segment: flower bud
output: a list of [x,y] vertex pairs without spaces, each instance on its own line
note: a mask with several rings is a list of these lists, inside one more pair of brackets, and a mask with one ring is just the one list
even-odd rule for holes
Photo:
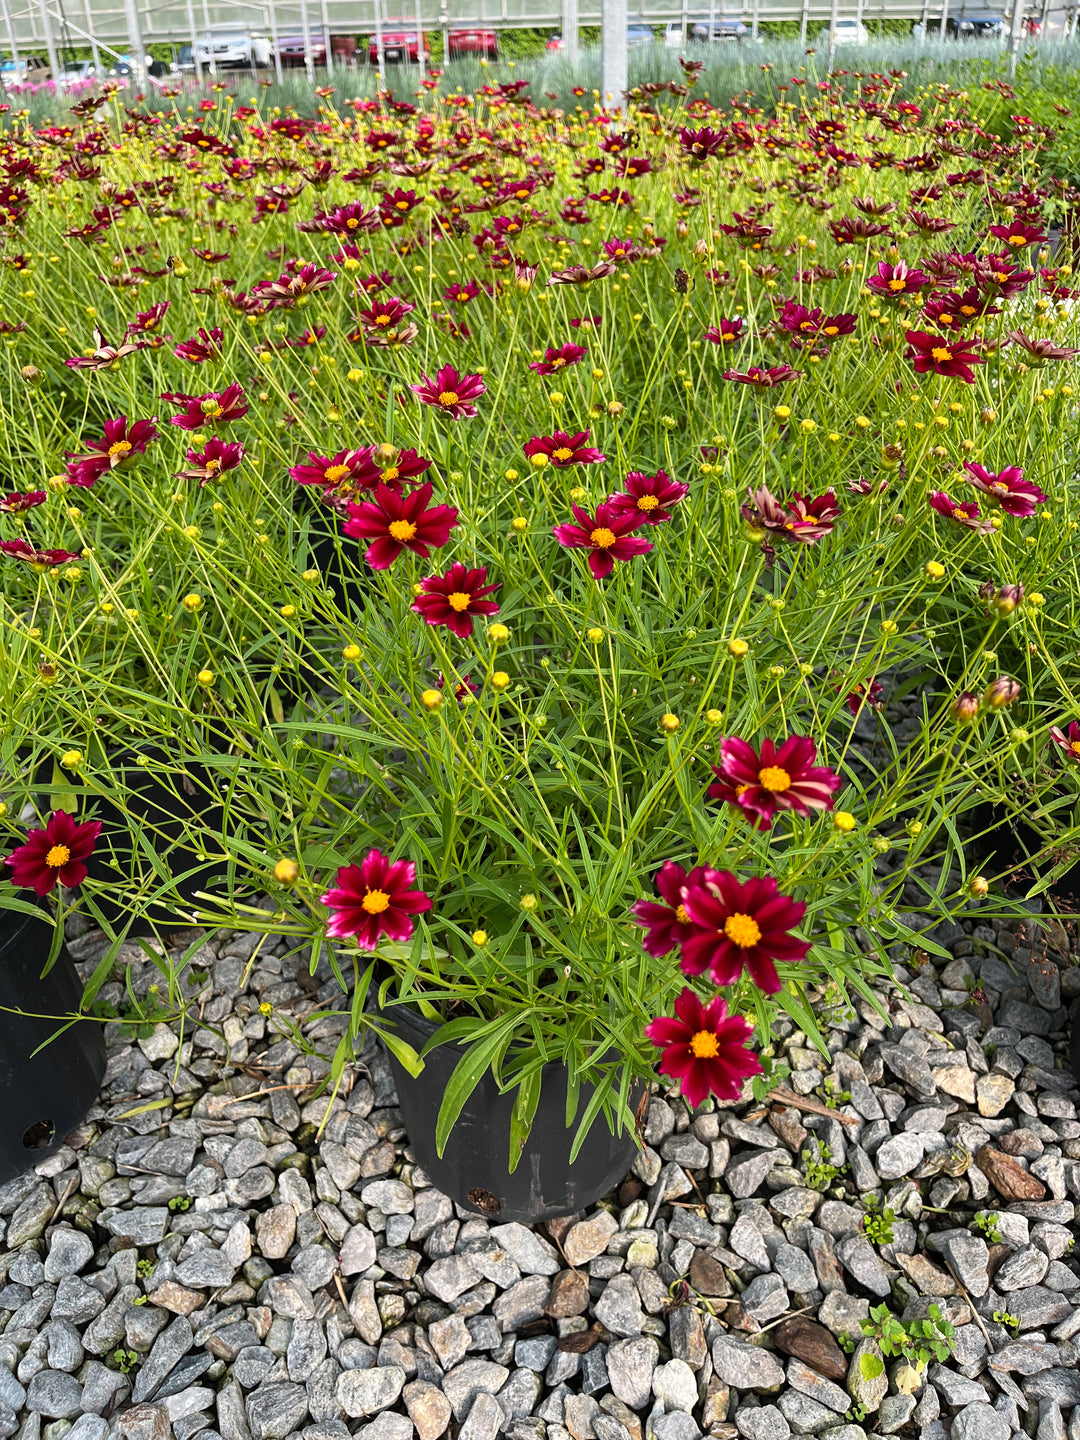
[[960,693],[954,700],[951,707],[953,716],[957,723],[967,725],[973,723],[978,717],[980,705],[978,697],[971,692],[965,692]]
[[494,671],[491,677],[491,685],[496,691],[501,693],[507,689],[511,682],[511,677],[507,672],[501,671]]
[[988,708],[999,709],[1009,705],[1018,698],[1021,693],[1022,688],[1019,683],[1007,676],[999,676],[987,686],[983,696],[983,702]]
[[290,859],[281,859],[275,864],[273,872],[275,881],[281,885],[290,886],[297,880],[299,873],[299,867],[296,862]]
[[972,877],[968,884],[968,888],[969,894],[973,897],[980,898],[986,895],[989,890],[989,884],[985,877],[977,875]]
[[664,732],[669,734],[673,733],[679,729],[681,724],[679,717],[670,712],[663,715],[660,722],[661,727]]
[[40,370],[35,365],[26,365],[21,368],[21,376],[24,382],[29,386],[34,387],[39,383],[41,376]]
[[422,692],[420,697],[421,703],[427,710],[434,710],[440,707],[443,699],[442,692],[436,689],[427,689]]

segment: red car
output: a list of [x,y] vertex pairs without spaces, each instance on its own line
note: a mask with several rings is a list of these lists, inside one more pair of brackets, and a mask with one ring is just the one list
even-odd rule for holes
[[[420,43],[422,42],[425,57],[430,55],[431,46],[429,37],[425,34],[419,35],[415,30],[394,30],[386,29],[382,35],[384,63],[411,61],[418,64]],[[378,54],[375,36],[371,35],[368,52],[368,62],[372,65],[378,65]]]
[[[301,66],[305,64],[304,40],[302,35],[292,35],[280,39],[278,49],[282,67]],[[325,39],[321,33],[311,32],[311,47],[313,64],[319,68],[326,65],[326,54]]]
[[498,33],[493,29],[478,28],[454,30],[448,32],[447,41],[448,59],[452,60],[471,55],[477,55],[490,60],[498,60]]

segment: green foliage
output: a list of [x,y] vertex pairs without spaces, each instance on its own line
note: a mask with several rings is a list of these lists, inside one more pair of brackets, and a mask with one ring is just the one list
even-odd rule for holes
[[980,1211],[973,1217],[972,1228],[982,1234],[990,1244],[1002,1244],[1003,1236],[997,1225],[993,1212]]
[[168,1209],[172,1212],[186,1212],[191,1206],[193,1202],[192,1196],[180,1195],[169,1198],[168,1205]]
[[882,1207],[878,1197],[871,1195],[866,1198],[867,1213],[865,1213],[861,1222],[863,1231],[872,1244],[883,1245],[892,1243],[894,1237],[893,1226],[897,1217],[891,1208],[887,1206]]
[[927,1320],[913,1319],[906,1324],[894,1316],[886,1304],[871,1308],[869,1319],[861,1322],[862,1333],[876,1341],[885,1357],[901,1356],[916,1369],[923,1369],[933,1358],[943,1363],[949,1358],[955,1330],[951,1323],[943,1318],[940,1307],[934,1303],[929,1306]]
[[995,1322],[1011,1330],[1014,1335],[1018,1334],[1022,1316],[1013,1314],[1007,1311],[994,1311],[992,1317]]
[[813,1149],[806,1149],[801,1152],[800,1158],[803,1163],[805,1184],[810,1188],[821,1191],[827,1190],[840,1172],[840,1168],[830,1163],[831,1155],[830,1148],[826,1145],[820,1145],[816,1156]]
[[111,1364],[110,1368],[114,1368],[124,1374],[129,1374],[139,1366],[140,1358],[137,1352],[131,1349],[118,1348],[110,1355]]

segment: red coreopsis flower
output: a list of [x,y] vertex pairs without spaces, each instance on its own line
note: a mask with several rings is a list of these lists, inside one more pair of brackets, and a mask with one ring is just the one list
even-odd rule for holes
[[827,767],[816,765],[816,745],[808,737],[791,736],[778,747],[770,738],[762,741],[760,755],[749,743],[737,737],[724,737],[720,742],[720,764],[712,767],[718,780],[707,789],[709,798],[729,803],[744,811],[754,828],[768,830],[776,813],[787,810],[806,816],[813,809],[832,810],[834,794],[841,786],[841,778]]
[[467,282],[459,282],[449,286],[442,292],[442,298],[450,302],[460,304],[467,304],[481,295],[485,292],[477,280],[471,280]]
[[866,286],[882,299],[897,299],[900,295],[916,293],[931,282],[931,277],[920,270],[910,268],[901,260],[894,265],[879,263],[876,275],[869,277],[866,281]]
[[595,579],[599,581],[611,575],[615,561],[626,561],[649,552],[653,547],[652,543],[632,534],[643,522],[636,512],[619,515],[608,501],[597,506],[595,518],[576,504],[571,507],[577,524],[566,523],[555,527],[552,534],[560,544],[568,548],[589,548],[588,564]]
[[1022,469],[1017,466],[1008,466],[995,474],[977,463],[963,462],[970,484],[987,498],[989,502],[1015,517],[1024,518],[1033,515],[1037,504],[1045,502],[1048,497],[1031,481],[1024,479]]
[[137,312],[135,321],[129,322],[127,328],[128,332],[141,334],[152,333],[156,331],[163,317],[170,307],[171,302],[167,300],[153,305],[147,312]]
[[101,330],[94,328],[95,348],[90,355],[68,358],[64,363],[68,368],[97,370],[112,368],[124,357],[143,348],[142,342],[123,341],[117,346],[110,344]]
[[1052,726],[1049,733],[1052,739],[1072,762],[1080,762],[1080,725],[1075,720],[1069,723],[1067,734],[1058,726]]
[[608,496],[608,504],[615,515],[634,515],[639,523],[658,525],[671,519],[676,505],[684,499],[689,492],[689,484],[674,481],[662,470],[653,475],[637,472],[629,472],[626,477],[625,490]]
[[773,495],[766,485],[748,491],[749,504],[739,510],[742,516],[754,530],[760,529],[784,539],[811,544],[831,533],[840,514],[835,491],[831,488],[821,495],[811,499],[796,492],[788,501],[783,502]]
[[1037,225],[1032,225],[1016,219],[1007,225],[993,225],[989,227],[988,233],[1003,241],[1015,251],[1035,244],[1044,244],[1047,240],[1047,234]]
[[928,498],[931,508],[940,514],[967,528],[972,529],[980,533],[989,533],[993,528],[991,521],[981,517],[978,504],[974,501],[955,502],[946,492],[932,491]]
[[783,330],[809,338],[835,339],[839,336],[854,333],[856,316],[849,313],[826,316],[820,307],[812,309],[790,300],[783,307],[777,321]]
[[70,452],[65,457],[67,461],[66,472],[69,483],[86,488],[92,486],[103,474],[127,464],[145,452],[149,443],[160,436],[155,419],[133,421],[129,429],[127,417],[122,415],[104,423],[104,436],[100,439],[84,441],[87,453],[81,454]]
[[[863,706],[879,712],[884,710],[884,687],[872,676],[868,681],[858,683],[846,694],[845,703],[851,714],[857,718]],[[840,689],[844,688],[841,684]]]
[[750,385],[759,390],[768,390],[794,379],[801,378],[801,373],[784,364],[763,369],[755,366],[750,366],[746,372],[724,371],[722,378],[728,381]]
[[726,138],[725,132],[715,130],[710,127],[695,129],[684,127],[679,132],[679,141],[683,155],[693,162],[700,164],[722,153]]
[[482,377],[476,374],[460,374],[453,366],[447,365],[439,369],[433,381],[423,372],[420,383],[409,387],[424,403],[440,410],[455,420],[477,415],[478,409],[472,402],[486,392],[486,386]]
[[719,995],[704,1006],[694,991],[685,986],[674,1005],[674,1017],[657,1017],[645,1027],[645,1035],[663,1051],[659,1071],[679,1081],[681,1093],[688,1105],[695,1109],[711,1093],[724,1100],[738,1099],[746,1078],[762,1073],[761,1061],[748,1047],[753,1034],[753,1026],[741,1015],[729,1015],[725,999]]
[[316,293],[332,285],[338,274],[320,267],[313,263],[307,263],[291,274],[282,274],[277,281],[264,281],[253,285],[251,293],[272,307],[290,306],[303,296]]
[[337,885],[319,898],[332,912],[327,932],[332,939],[355,936],[360,949],[374,951],[383,938],[400,943],[408,940],[414,929],[412,916],[431,910],[431,900],[423,891],[411,888],[415,882],[415,864],[404,860],[391,861],[377,849],[371,849],[359,865],[341,867],[336,874]]
[[12,540],[0,541],[0,553],[24,563],[41,573],[79,558],[78,554],[60,549],[37,549],[22,537]]
[[223,333],[221,328],[215,327],[208,331],[200,327],[197,338],[194,337],[175,346],[173,353],[178,357],[193,363],[204,363],[209,360],[221,358],[222,351]]
[[365,553],[366,562],[374,569],[388,569],[404,548],[426,559],[434,548],[440,548],[448,542],[450,532],[458,523],[456,508],[443,505],[428,507],[432,494],[432,485],[426,482],[407,496],[402,496],[383,484],[377,486],[372,500],[348,504],[349,518],[343,527],[344,533],[353,538],[373,540]]
[[475,615],[492,615],[498,613],[499,604],[483,598],[501,587],[499,583],[486,584],[486,567],[469,569],[457,561],[443,577],[426,577],[420,582],[423,593],[415,599],[411,609],[422,616],[428,625],[444,625],[460,638],[467,638],[473,633]]
[[681,968],[686,975],[697,976],[708,970],[713,983],[723,987],[737,981],[744,969],[756,985],[766,993],[776,993],[781,987],[774,961],[794,963],[804,959],[811,945],[789,933],[804,917],[806,905],[779,893],[777,882],[771,875],[740,882],[732,872],[706,870],[696,884],[685,886],[682,903],[696,931],[681,943]]
[[74,888],[82,884],[88,874],[85,862],[92,854],[102,827],[102,821],[76,822],[66,811],[56,809],[43,829],[29,829],[25,844],[15,849],[4,862],[11,870],[12,883],[22,888],[32,888],[40,898],[51,892],[58,881],[67,888]]
[[721,319],[716,326],[708,327],[704,333],[704,338],[711,343],[721,345],[727,345],[735,343],[744,336],[744,321],[740,318],[734,319]]
[[657,958],[667,955],[693,933],[694,928],[682,904],[682,895],[687,884],[696,884],[704,872],[699,866],[688,873],[676,862],[668,860],[662,866],[655,879],[656,888],[665,903],[640,898],[631,905],[631,912],[636,922],[646,930],[642,943],[647,953]]
[[1020,328],[1008,332],[1007,340],[1025,351],[1029,362],[1037,366],[1052,360],[1068,360],[1080,354],[1080,350],[1055,344],[1047,337],[1030,337]]
[[529,369],[541,375],[556,373],[568,367],[580,363],[587,353],[587,347],[569,343],[558,348],[547,347],[542,361],[530,363]]
[[573,465],[603,463],[607,458],[602,452],[584,444],[591,437],[588,430],[571,434],[557,429],[552,436],[534,436],[524,444],[523,451],[537,469],[549,463],[559,468]]
[[30,492],[12,492],[5,497],[0,494],[0,513],[15,514],[21,514],[45,502],[47,498],[47,491],[32,491]]
[[208,425],[213,428],[241,418],[248,413],[249,407],[243,403],[243,389],[238,383],[233,383],[221,392],[209,392],[200,396],[192,396],[179,392],[165,393],[162,398],[185,405],[184,412],[170,418],[170,423],[184,430],[198,430]]
[[[370,466],[372,447],[357,450],[344,450],[331,457],[318,455],[314,452],[308,452],[308,463],[302,463],[290,468],[288,473],[295,483],[304,486],[314,485],[326,489],[336,489],[347,486],[359,472],[374,468]],[[373,488],[378,481],[377,472],[359,488]]]
[[906,337],[916,373],[933,373],[943,376],[959,378],[968,383],[974,383],[973,366],[984,362],[978,352],[979,341],[968,341],[958,337],[940,337],[921,331],[907,330]]
[[178,478],[197,480],[200,488],[240,465],[245,455],[244,446],[238,442],[226,442],[215,436],[210,436],[202,452],[192,447],[186,452],[189,467],[178,473]]

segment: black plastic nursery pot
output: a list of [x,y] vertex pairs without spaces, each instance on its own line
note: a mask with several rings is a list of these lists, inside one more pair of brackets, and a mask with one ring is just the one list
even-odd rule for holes
[[369,595],[371,576],[363,560],[364,542],[358,542],[341,534],[342,517],[322,501],[316,487],[297,485],[294,500],[295,513],[309,515],[308,542],[312,555],[312,563],[335,596],[336,602],[347,614],[364,610]]
[[[95,799],[88,788],[83,802],[103,824],[93,855],[88,861],[89,880],[107,883],[144,874],[149,892],[160,886],[140,841],[140,833],[151,845],[175,879],[181,900],[197,908],[196,893],[208,891],[225,870],[221,861],[199,861],[199,837],[205,837],[211,854],[219,852],[225,816],[218,781],[210,768],[170,756],[155,746],[115,753],[110,756],[111,774],[120,791],[115,800]],[[183,927],[191,923],[183,913],[165,901],[151,903],[131,921],[129,935],[148,935],[159,929]],[[93,899],[107,920],[117,928],[126,925],[130,911],[108,894],[97,890]]]
[[[508,1173],[509,1136],[513,1094],[500,1094],[490,1070],[484,1074],[460,1114],[441,1158],[436,1153],[436,1121],[447,1084],[463,1052],[458,1046],[438,1046],[425,1057],[425,1069],[414,1079],[388,1050],[405,1128],[417,1161],[435,1186],[466,1210],[497,1220],[530,1223],[578,1212],[609,1192],[628,1172],[639,1149],[633,1132],[612,1136],[601,1115],[594,1124],[573,1165],[569,1157],[576,1127],[566,1128],[566,1069],[556,1062],[544,1067],[540,1098],[531,1133],[515,1171]],[[403,1006],[383,1012],[383,1017],[418,1053],[439,1027]],[[578,1114],[582,1113],[592,1091],[583,1084]]]
[[[1039,854],[1045,843],[1045,836],[1031,823],[1015,815],[1003,804],[993,801],[983,801],[970,811],[971,830],[978,836],[974,847],[982,864],[997,874],[1017,866],[1032,877],[1051,868],[1053,862],[1044,857],[1035,868],[1029,858]],[[1050,894],[1069,909],[1080,908],[1080,855],[1055,881]],[[1012,881],[1013,889],[1020,888],[1021,881]]]
[[11,911],[0,911],[0,1024],[0,1184],[39,1163],[60,1146],[95,1101],[107,1061],[102,1026],[91,1020],[81,1020],[61,1030],[62,1018],[78,1010],[83,990],[65,946],[45,976],[52,932],[44,920]]

